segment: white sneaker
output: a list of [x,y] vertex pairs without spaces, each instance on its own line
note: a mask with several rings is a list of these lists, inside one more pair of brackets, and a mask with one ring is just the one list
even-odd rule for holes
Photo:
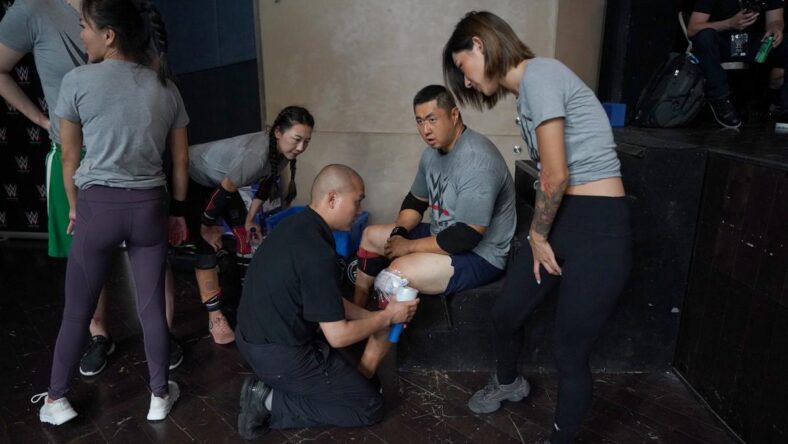
[[151,394],[151,401],[149,411],[147,415],[147,420],[152,421],[157,421],[164,420],[168,415],[176,401],[178,400],[180,392],[178,384],[173,381],[168,381],[168,389],[169,393],[164,397],[157,397]]
[[50,403],[46,401],[48,393],[44,392],[31,397],[31,402],[35,404],[44,398],[44,403],[39,412],[39,417],[41,422],[56,425],[60,425],[76,417],[77,413],[71,406],[66,397],[63,397],[55,401]]

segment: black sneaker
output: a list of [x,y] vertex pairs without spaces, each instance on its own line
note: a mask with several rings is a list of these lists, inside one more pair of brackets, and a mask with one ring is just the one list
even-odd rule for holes
[[739,128],[741,125],[741,120],[730,100],[726,98],[727,99],[709,99],[709,103],[713,116],[718,123],[724,127],[729,128]]
[[113,353],[115,349],[115,345],[113,341],[106,336],[96,335],[91,338],[87,348],[80,361],[79,372],[84,376],[93,376],[99,374],[106,367],[107,361],[107,357]]
[[265,400],[271,392],[272,388],[253,376],[246,376],[241,390],[240,403],[241,410],[238,417],[238,432],[244,439],[251,440],[264,435],[268,430],[268,419],[270,416],[270,412],[264,405]]
[[181,347],[172,334],[169,334],[169,370],[173,370],[179,366],[183,361],[184,356],[182,347]]

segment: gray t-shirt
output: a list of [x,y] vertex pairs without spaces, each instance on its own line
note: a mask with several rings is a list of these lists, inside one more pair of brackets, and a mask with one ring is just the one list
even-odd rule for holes
[[[218,186],[224,177],[228,177],[237,187],[242,187],[252,185],[271,173],[268,161],[269,142],[268,133],[263,131],[191,146],[189,150],[189,174],[192,180],[204,186],[212,188]],[[283,161],[279,166],[283,168],[288,163]]]
[[539,158],[536,128],[545,121],[555,118],[564,118],[564,138],[570,185],[577,185],[611,177],[620,177],[620,164],[615,150],[616,146],[607,115],[593,92],[569,69],[556,59],[534,58],[527,63],[520,85],[520,91],[517,101],[517,106],[522,136],[528,145],[531,158],[538,162]]
[[[33,53],[37,70],[40,78],[48,110],[55,110],[63,76],[76,67],[87,63],[88,58],[80,38],[79,13],[63,0],[17,0],[6,13],[0,25],[0,43],[20,53]],[[50,118],[50,139],[58,144],[60,140],[58,118]]]
[[162,165],[162,157],[166,147],[167,137],[171,129],[185,127],[189,120],[177,88],[171,81],[164,87],[153,70],[131,62],[109,59],[100,63],[87,65],[74,69],[63,78],[59,99],[54,114],[60,118],[81,123],[86,154],[74,176],[76,185],[81,189],[96,185],[125,188],[151,188],[164,185],[166,180]]
[[499,269],[505,269],[506,258],[515,229],[516,216],[514,184],[504,159],[496,147],[488,138],[466,127],[450,152],[444,155],[435,149],[427,147],[422,154],[418,170],[410,191],[415,196],[428,199],[431,215],[430,232],[434,235],[459,222],[487,227],[482,239],[472,251]]

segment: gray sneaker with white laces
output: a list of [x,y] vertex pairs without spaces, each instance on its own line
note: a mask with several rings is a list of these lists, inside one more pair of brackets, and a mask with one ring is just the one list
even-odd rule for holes
[[527,396],[530,391],[530,387],[525,378],[519,376],[510,384],[502,385],[498,383],[497,375],[494,375],[483,389],[476,392],[470,399],[467,406],[475,413],[480,414],[492,413],[499,409],[502,401],[506,400],[516,402],[521,400]]

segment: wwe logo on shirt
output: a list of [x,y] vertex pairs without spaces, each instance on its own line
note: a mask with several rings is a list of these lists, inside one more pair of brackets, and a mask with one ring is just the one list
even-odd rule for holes
[[14,68],[18,78],[19,84],[24,85],[29,84],[29,80],[30,66],[18,66]]
[[15,156],[15,159],[18,166],[18,172],[22,174],[25,174],[29,172],[29,157],[25,156]]
[[7,223],[7,219],[6,212],[0,212],[0,227],[5,227]]
[[0,144],[6,144],[7,142],[7,128],[3,127],[4,128],[0,128]]
[[27,131],[29,138],[30,143],[32,144],[36,144],[40,143],[40,127],[27,127]]
[[46,115],[47,113],[48,115],[48,105],[45,99],[39,97],[38,100],[40,107]]
[[33,228],[38,227],[39,213],[36,211],[26,211],[25,214],[28,221],[28,227],[29,227]]
[[5,103],[8,110],[8,113],[9,115],[18,114],[18,112],[16,108],[11,103],[6,100],[5,99]]
[[36,185],[36,187],[39,193],[40,199],[40,200],[45,201],[47,198],[47,190],[45,185],[43,184],[39,184],[41,185]]
[[15,184],[3,184],[6,194],[8,200],[17,200],[17,185]]

